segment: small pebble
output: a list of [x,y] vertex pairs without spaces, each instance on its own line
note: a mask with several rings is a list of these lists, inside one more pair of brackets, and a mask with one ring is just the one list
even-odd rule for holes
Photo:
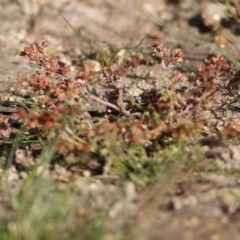
[[221,26],[221,23],[222,19],[226,18],[225,8],[223,4],[214,3],[210,2],[208,2],[203,5],[203,8],[201,16],[203,20],[203,22],[205,26],[210,28],[214,31],[218,31]]
[[84,59],[83,64],[84,70],[88,72],[94,72],[92,73],[100,72],[102,68],[100,63],[98,61],[94,60],[87,60],[89,59],[85,60]]

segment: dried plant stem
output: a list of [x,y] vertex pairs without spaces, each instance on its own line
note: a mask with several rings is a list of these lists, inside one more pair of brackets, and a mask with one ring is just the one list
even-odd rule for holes
[[98,97],[88,92],[87,91],[87,96],[91,99],[99,103],[111,108],[115,110],[120,111],[120,109],[116,106],[113,104]]
[[118,96],[117,103],[120,109],[121,113],[122,113],[127,116],[131,115],[130,114],[129,111],[126,110],[125,105],[123,101],[123,88],[121,87],[122,88],[118,88]]

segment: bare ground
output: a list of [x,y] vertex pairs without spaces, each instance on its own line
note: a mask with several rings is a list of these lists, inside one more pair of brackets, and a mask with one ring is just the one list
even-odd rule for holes
[[[211,52],[206,46],[190,41],[177,33],[174,29],[180,29],[188,35],[197,34],[203,39],[212,43],[217,36],[227,35],[231,40],[227,41],[225,47],[236,55],[235,44],[239,39],[236,28],[223,28],[216,32],[205,27],[200,16],[204,1],[171,1],[167,2],[154,0],[145,1],[107,1],[103,0],[95,1],[91,0],[75,1],[28,1],[16,1],[2,1],[0,5],[0,54],[1,58],[0,67],[1,94],[5,94],[9,90],[18,88],[18,83],[29,75],[29,69],[26,63],[19,57],[19,53],[27,44],[45,39],[49,40],[53,53],[61,56],[64,61],[70,64],[74,61],[81,66],[82,57],[87,56],[91,50],[90,42],[98,49],[123,49],[127,46],[134,46],[143,40],[142,46],[147,46],[156,40],[174,49],[181,48],[184,52],[184,71],[190,74],[194,71],[194,66]],[[240,227],[239,223],[240,195],[239,181],[240,153],[240,145],[230,144],[221,147],[205,145],[205,158],[201,161],[206,171],[197,172],[186,171],[185,175],[174,173],[153,192],[147,189],[139,192],[129,183],[124,187],[130,199],[124,208],[122,197],[115,186],[115,182],[95,180],[83,182],[78,179],[70,184],[79,189],[85,189],[88,195],[92,190],[109,208],[109,215],[114,219],[130,208],[133,212],[137,209],[138,213],[128,225],[133,227],[128,232],[126,239],[132,239],[136,234],[144,239],[197,239],[221,240],[226,239],[239,239]],[[153,14],[167,22],[167,27],[160,27],[142,10],[143,6]],[[12,168],[11,187],[17,189],[17,183],[22,177]],[[227,123],[238,122],[238,113],[231,111],[225,119]],[[161,78],[160,73],[157,69],[151,69],[157,78]],[[114,230],[119,223],[114,221],[108,225]],[[68,20],[75,29],[74,30],[63,20],[62,16]],[[8,214],[7,206],[2,206],[3,211]],[[55,179],[59,177],[57,172],[51,178]],[[116,196],[109,200],[109,195]]]

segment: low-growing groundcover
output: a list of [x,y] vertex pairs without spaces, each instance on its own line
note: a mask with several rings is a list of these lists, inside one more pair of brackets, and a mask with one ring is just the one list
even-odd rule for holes
[[[18,87],[3,95],[1,101],[0,133],[1,141],[1,208],[0,225],[1,239],[175,239],[176,235],[184,239],[193,239],[191,234],[198,228],[197,236],[212,239],[218,237],[219,225],[235,239],[239,209],[239,192],[238,185],[239,166],[238,81],[239,71],[236,57],[225,51],[213,52],[192,66],[190,70],[185,51],[178,47],[171,47],[158,40],[142,39],[135,44],[120,48],[98,49],[92,40],[87,51],[83,54],[74,55],[70,62],[55,52],[51,41],[44,39],[37,42],[30,42],[19,51],[20,61],[29,61],[25,66],[28,72],[18,80]],[[236,15],[231,24],[236,24]],[[231,230],[231,223],[236,227]],[[65,55],[72,54],[67,51]]]

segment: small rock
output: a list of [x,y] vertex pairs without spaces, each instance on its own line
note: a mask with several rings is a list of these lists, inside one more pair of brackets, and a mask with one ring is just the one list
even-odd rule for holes
[[225,9],[223,4],[214,3],[210,2],[208,2],[203,5],[203,8],[201,16],[203,20],[203,22],[206,27],[210,27],[213,31],[217,31],[221,27],[221,23],[222,19],[226,18],[226,16]]
[[84,59],[83,64],[84,70],[88,72],[94,72],[92,73],[100,72],[102,68],[100,63],[98,61],[94,60],[87,60],[89,59],[85,60]]

